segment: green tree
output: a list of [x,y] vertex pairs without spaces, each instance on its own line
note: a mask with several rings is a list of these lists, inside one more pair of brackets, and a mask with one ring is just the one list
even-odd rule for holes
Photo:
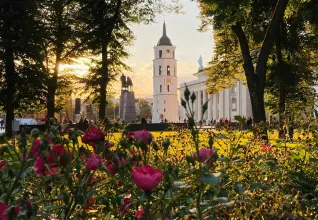
[[137,117],[142,118],[146,118],[144,119],[151,118],[152,118],[152,108],[147,100],[143,99],[140,99],[138,103],[137,104]]
[[34,0],[2,0],[0,3],[0,80],[1,84],[0,91],[0,101],[6,113],[6,131],[10,135],[12,128],[11,122],[14,118],[14,114],[18,108],[26,110],[31,105],[44,99],[45,94],[45,90],[43,86],[45,78],[43,74],[43,57],[39,50],[41,46],[39,38],[42,32],[35,18],[38,14],[37,7],[37,2]]
[[84,42],[87,40],[82,38],[83,26],[78,18],[79,8],[79,2],[76,0],[39,0],[39,8],[40,14],[38,18],[38,21],[41,25],[43,29],[42,46],[41,48],[45,56],[45,60],[44,64],[47,77],[46,87],[47,91],[47,115],[54,118],[54,114],[60,109],[58,105],[60,98],[56,95],[63,93],[63,85],[72,86],[72,80],[66,81],[66,79],[73,78],[63,76],[63,80],[59,78],[61,74],[60,68],[61,64],[74,63],[74,59],[85,54]]
[[128,57],[126,50],[128,45],[132,42],[134,36],[128,26],[134,23],[145,22],[149,22],[153,21],[156,12],[160,12],[160,1],[140,0],[134,0],[130,1],[124,0],[112,0],[108,1],[100,0],[81,0],[81,20],[84,24],[85,35],[90,39],[85,43],[95,58],[95,64],[91,70],[86,82],[87,86],[92,88],[95,94],[99,107],[99,119],[102,120],[105,118],[105,111],[107,103],[107,88],[112,79],[123,70],[130,69],[124,64],[124,59]]
[[[216,48],[219,53],[215,53],[215,60],[220,60],[220,62],[226,62],[231,63],[233,58],[234,61],[242,59],[244,72],[247,84],[250,94],[254,121],[257,123],[266,120],[265,114],[264,95],[268,59],[275,40],[275,36],[283,19],[284,14],[288,4],[289,0],[251,1],[241,0],[235,1],[213,0],[199,0],[203,22],[203,26],[212,22],[214,30],[218,36],[222,37],[221,43],[227,40],[231,42],[228,47],[224,50],[225,45]],[[238,45],[241,53],[241,58],[239,58],[237,53]],[[248,35],[253,31],[257,31],[258,35]],[[230,57],[225,55],[227,51],[232,51]],[[231,70],[236,70],[237,67],[230,65]]]

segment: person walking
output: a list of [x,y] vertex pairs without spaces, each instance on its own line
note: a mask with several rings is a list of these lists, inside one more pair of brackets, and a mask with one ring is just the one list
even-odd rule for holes
[[2,118],[0,122],[1,128],[2,131],[4,128],[4,120]]

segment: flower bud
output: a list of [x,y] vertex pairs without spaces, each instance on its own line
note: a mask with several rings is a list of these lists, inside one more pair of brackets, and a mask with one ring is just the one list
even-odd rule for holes
[[188,88],[186,84],[186,88],[184,92],[184,96],[187,101],[189,101],[190,94],[191,94],[189,89]]
[[186,107],[186,101],[182,99],[181,100],[181,104],[185,109]]
[[196,96],[194,92],[193,92],[191,96],[191,97],[192,105],[196,99]]
[[167,151],[169,146],[170,146],[170,139],[167,139],[163,141],[162,144],[165,151]]

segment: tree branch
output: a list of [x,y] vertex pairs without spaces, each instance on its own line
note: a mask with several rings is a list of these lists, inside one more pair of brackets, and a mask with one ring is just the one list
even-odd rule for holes
[[271,23],[267,30],[259,56],[256,67],[256,72],[259,76],[260,82],[260,86],[264,88],[266,79],[266,66],[270,52],[272,48],[275,38],[276,33],[277,35],[277,31],[283,18],[285,10],[289,1],[290,0],[278,0],[273,17],[271,21]]

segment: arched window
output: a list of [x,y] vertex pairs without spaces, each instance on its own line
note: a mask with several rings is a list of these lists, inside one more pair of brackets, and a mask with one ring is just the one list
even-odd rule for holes
[[159,58],[162,58],[162,50],[159,50]]
[[167,75],[170,76],[170,66],[168,64],[167,69]]
[[162,68],[160,64],[159,69],[159,74],[160,76],[162,72]]
[[164,111],[165,112],[166,112],[165,108]]
[[169,92],[170,88],[168,84],[167,87],[167,92]]
[[160,94],[162,91],[162,85],[160,85]]

